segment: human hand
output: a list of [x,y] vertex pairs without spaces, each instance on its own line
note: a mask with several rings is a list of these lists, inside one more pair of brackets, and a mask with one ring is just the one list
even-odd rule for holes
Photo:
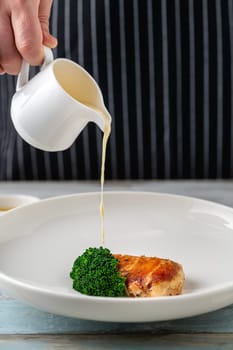
[[44,54],[43,45],[52,48],[56,47],[58,40],[49,33],[49,18],[52,4],[52,0],[0,0],[0,74],[8,73],[9,74],[15,75],[19,73],[21,67],[22,59],[25,59],[30,65],[39,65],[43,62]]

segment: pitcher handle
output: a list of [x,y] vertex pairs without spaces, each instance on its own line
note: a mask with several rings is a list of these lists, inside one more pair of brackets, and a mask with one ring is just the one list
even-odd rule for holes
[[[16,90],[17,91],[19,90],[28,82],[29,78],[29,64],[24,60],[23,60],[20,72],[17,79]],[[44,61],[41,67],[41,71],[45,69],[53,60],[54,59],[52,51],[50,48],[44,46],[44,50],[45,56]]]

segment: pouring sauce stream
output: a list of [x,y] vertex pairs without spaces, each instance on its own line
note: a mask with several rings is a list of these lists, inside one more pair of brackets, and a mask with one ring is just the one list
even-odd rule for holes
[[100,186],[101,184],[100,200],[99,211],[100,209],[101,229],[101,244],[104,245],[105,233],[105,227],[104,223],[105,219],[104,195],[104,190],[105,174],[105,170],[106,152],[107,144],[111,131],[111,124],[109,116],[105,113],[92,105],[87,105],[86,103],[87,106],[95,111],[103,117],[104,121],[104,132],[102,142],[102,148],[101,165]]

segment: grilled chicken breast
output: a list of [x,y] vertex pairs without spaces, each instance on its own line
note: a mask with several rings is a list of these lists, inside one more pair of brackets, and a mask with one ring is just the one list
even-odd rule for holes
[[126,286],[129,297],[145,297],[180,295],[182,292],[184,281],[184,274],[182,266],[180,264],[168,259],[161,259],[156,257],[136,256],[116,254],[112,254],[119,260],[118,266],[121,276],[126,277]]

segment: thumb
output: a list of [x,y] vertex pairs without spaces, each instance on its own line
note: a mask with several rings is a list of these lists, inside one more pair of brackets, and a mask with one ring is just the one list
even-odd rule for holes
[[39,10],[39,14],[38,14],[42,32],[43,40],[43,44],[48,47],[53,48],[55,48],[57,45],[57,39],[53,36],[50,34],[49,27],[49,20],[51,9],[52,4],[52,0],[42,0],[40,1]]

